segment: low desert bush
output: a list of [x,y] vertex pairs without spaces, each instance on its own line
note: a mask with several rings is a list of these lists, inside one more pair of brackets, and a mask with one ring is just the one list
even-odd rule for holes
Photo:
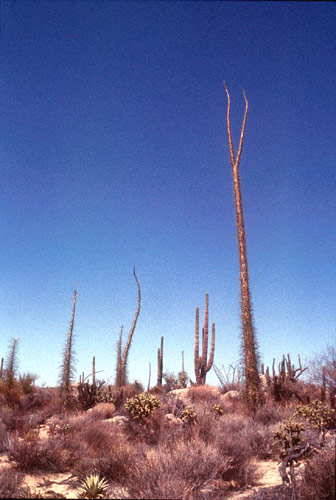
[[45,471],[46,472],[65,472],[73,466],[81,452],[78,445],[71,440],[65,441],[58,438],[51,438],[43,440],[36,438],[19,439],[17,436],[8,436],[5,442],[5,447],[10,460],[15,462],[18,469],[23,472]]
[[301,481],[298,490],[298,494],[299,500],[314,500],[318,499],[331,500],[335,498],[335,450],[323,450],[308,460],[304,468]]
[[0,453],[4,451],[5,451],[5,443],[7,436],[8,433],[5,425],[1,420],[0,423]]
[[244,427],[237,435],[237,439],[238,439],[245,443],[246,448],[250,450],[251,455],[257,458],[262,460],[266,460],[276,456],[277,454],[277,447],[274,441],[274,426],[265,426],[252,421],[249,425]]
[[86,450],[79,456],[78,456],[73,470],[74,474],[83,479],[88,474],[97,474],[112,481],[119,482],[123,480],[128,474],[129,468],[135,463],[136,451],[135,447],[131,444],[126,442],[124,438],[118,434],[112,434],[103,423],[93,422],[92,425],[80,434],[76,435],[76,439],[81,441]]
[[91,409],[90,410],[90,415],[92,419],[105,419],[112,418],[116,410],[116,408],[114,404],[110,403],[98,403]]
[[29,415],[23,413],[21,409],[15,408],[11,408],[7,407],[2,409],[1,414],[1,419],[6,428],[6,430],[10,432],[15,431],[20,432],[24,432],[28,431],[30,426],[29,423]]
[[141,442],[153,445],[155,445],[161,440],[162,434],[168,431],[168,426],[164,419],[164,412],[159,409],[154,412],[151,417],[146,420],[145,425],[137,420],[129,419],[125,427],[126,435],[129,442]]
[[229,456],[231,460],[230,469],[223,479],[229,481],[234,480],[238,487],[242,487],[252,483],[255,479],[255,470],[251,463],[254,456],[254,447],[253,438],[249,434],[249,429],[252,421],[238,415],[231,415],[218,420],[218,426],[214,443],[224,456]]
[[23,474],[19,472],[13,468],[6,468],[0,468],[0,498],[18,498],[20,491],[20,485],[23,479]]
[[218,403],[218,394],[212,391],[212,386],[196,386],[188,388],[188,397],[191,403],[195,404],[197,403],[201,403],[210,407],[217,403]]
[[270,403],[262,405],[256,412],[254,416],[254,421],[263,425],[276,424],[288,418],[292,413],[291,408],[286,407],[282,405],[270,402]]
[[192,440],[188,442],[182,441],[176,445],[174,449],[161,446],[144,454],[130,471],[130,475],[125,485],[129,493],[123,498],[141,498],[154,499],[158,498],[173,499],[179,498],[184,499],[190,499],[201,498],[201,491],[210,481],[223,476],[230,470],[230,457],[221,455],[216,447],[204,445],[201,441]]

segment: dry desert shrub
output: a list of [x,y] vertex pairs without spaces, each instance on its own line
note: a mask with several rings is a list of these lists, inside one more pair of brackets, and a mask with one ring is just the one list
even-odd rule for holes
[[0,469],[0,498],[18,498],[20,491],[20,485],[23,478],[23,474],[17,471],[13,468],[6,468],[8,467]]
[[169,431],[169,427],[167,423],[164,418],[164,414],[163,410],[157,409],[146,422],[140,422],[136,420],[130,419],[127,422],[125,426],[125,431],[128,441],[136,443],[146,443],[150,445],[156,445],[161,439],[163,434]]
[[47,439],[32,438],[26,439],[20,439],[18,436],[12,435],[7,437],[5,442],[5,446],[9,459],[15,462],[17,469],[23,472],[34,472],[38,471],[55,472],[59,473],[68,471],[75,464],[78,457],[82,455],[83,451],[83,446],[79,443],[72,440],[66,440],[59,437],[54,437]]
[[320,452],[307,461],[302,474],[302,479],[299,488],[298,494],[299,500],[315,500],[319,499],[328,500],[333,500],[335,497],[335,450],[329,449]]
[[6,427],[2,421],[0,421],[0,453],[4,451],[5,451],[5,443],[7,436],[8,433]]
[[188,397],[193,405],[200,402],[209,406],[213,405],[217,402],[219,397],[220,391],[217,387],[208,386],[197,386],[189,388],[187,392]]
[[277,456],[277,447],[274,441],[274,432],[275,426],[265,426],[256,422],[252,421],[238,432],[236,436],[238,440],[242,442],[246,448],[250,451],[251,456],[255,457],[262,460],[266,460],[271,458]]
[[182,441],[173,448],[168,449],[164,446],[158,446],[142,456],[131,470],[130,475],[125,485],[129,493],[123,498],[137,498],[155,499],[159,498],[170,499],[190,499],[205,498],[200,491],[211,481],[226,474],[230,469],[231,459],[227,456],[220,454],[217,448],[205,444],[200,441],[191,440],[187,442]]
[[254,416],[254,421],[260,424],[266,425],[275,424],[279,423],[287,419],[292,415],[293,411],[292,407],[279,404],[271,402],[262,406],[257,410]]
[[241,415],[228,415],[226,419],[224,418],[219,421],[218,424],[214,445],[219,449],[222,454],[231,458],[231,465],[230,469],[223,479],[229,481],[234,481],[238,488],[245,486],[254,482],[256,478],[255,469],[252,465],[252,461],[254,457],[254,451],[252,447],[253,440],[249,435],[248,430],[251,425],[252,419],[249,420]]
[[116,408],[114,404],[110,403],[98,403],[98,404],[93,407],[93,408],[89,410],[90,414],[91,417],[95,419],[105,419],[112,418],[116,410]]
[[81,434],[76,434],[75,439],[80,440],[82,444],[85,448],[85,452],[78,456],[73,469],[74,474],[81,478],[91,474],[99,474],[99,476],[115,482],[121,482],[128,474],[130,468],[134,465],[136,458],[136,448],[129,443],[119,434],[111,433],[104,422],[92,422],[90,426],[84,430]]

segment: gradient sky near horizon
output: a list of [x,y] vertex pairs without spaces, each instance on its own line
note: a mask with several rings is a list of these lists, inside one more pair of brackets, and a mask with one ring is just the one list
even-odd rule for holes
[[[247,248],[256,333],[262,360],[267,364],[289,352],[295,362],[299,353],[304,361],[335,341],[336,309],[336,193],[335,4],[324,2],[229,2],[1,1],[1,41],[3,62],[0,206],[1,245],[0,250],[0,356],[7,356],[9,339],[19,337],[18,352],[19,371],[39,374],[38,384],[56,385],[70,321],[74,288],[78,293],[74,338],[76,380],[81,372],[90,373],[93,354],[100,377],[112,383],[116,364],[116,345],[121,325],[129,332],[137,305],[137,287],[132,273],[134,264],[142,292],[141,310],[129,356],[129,378],[147,383],[149,361],[152,367],[152,385],[156,381],[157,349],[164,334],[164,370],[177,373],[181,368],[181,350],[185,353],[185,369],[193,379],[194,322],[196,305],[204,315],[205,292],[209,292],[209,320],[216,323],[215,364],[220,368],[238,360],[240,353],[240,288],[232,176],[227,141],[225,80],[230,91],[233,140],[237,148],[244,110],[243,87],[250,103],[240,169],[247,238]],[[217,385],[217,378],[212,370],[206,380]]]

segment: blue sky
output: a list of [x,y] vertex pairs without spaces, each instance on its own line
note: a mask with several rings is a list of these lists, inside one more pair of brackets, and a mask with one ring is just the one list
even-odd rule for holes
[[[233,139],[237,147],[244,108],[243,87],[250,105],[240,168],[247,238],[247,247],[256,333],[265,365],[287,353],[307,359],[335,340],[336,300],[335,231],[336,209],[335,158],[335,6],[328,2],[205,2],[3,1],[1,5],[2,57],[3,61],[0,208],[1,233],[0,348],[4,357],[11,337],[19,337],[19,371],[38,373],[40,384],[55,385],[71,315],[73,289],[78,291],[74,347],[77,354],[76,373],[90,373],[92,356],[96,355],[96,366],[105,380],[114,380],[116,344],[121,324],[128,335],[137,305],[137,289],[132,273],[135,265],[142,292],[142,306],[129,357],[129,377],[147,383],[149,361],[152,365],[152,384],[156,381],[157,349],[164,334],[164,370],[178,372],[181,368],[181,350],[185,352],[185,368],[194,380],[193,363],[195,309],[198,305],[203,318],[206,291],[209,295],[209,318],[216,323],[215,363],[220,367],[240,358],[240,291],[233,190],[226,131],[226,100],[223,79],[230,90]],[[217,377],[211,371],[206,381],[217,384]]]

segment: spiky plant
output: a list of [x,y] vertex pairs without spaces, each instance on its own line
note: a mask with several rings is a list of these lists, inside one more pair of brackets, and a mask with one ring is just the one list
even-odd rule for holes
[[72,315],[68,334],[62,367],[61,380],[61,396],[63,403],[66,403],[69,397],[70,389],[70,385],[73,379],[74,370],[73,363],[73,353],[72,348],[74,323],[77,293],[75,289],[74,293]]
[[208,346],[208,309],[209,303],[208,292],[206,295],[205,313],[204,316],[204,326],[202,332],[202,354],[203,355],[199,356],[199,307],[196,308],[195,342],[194,353],[194,366],[196,379],[196,383],[200,385],[204,385],[205,383],[206,375],[210,370],[212,366],[214,357],[215,341],[215,323],[212,324],[212,334],[210,354],[209,360],[207,360]]
[[95,499],[104,498],[108,488],[108,484],[105,478],[100,479],[99,474],[94,474],[85,477],[80,486],[80,489],[78,493],[78,498]]
[[239,164],[241,156],[248,108],[248,103],[244,90],[243,92],[245,103],[245,110],[238,149],[236,157],[234,156],[230,120],[230,96],[224,81],[224,86],[227,96],[227,128],[230,157],[230,162],[232,167],[234,187],[237,233],[239,251],[241,294],[242,323],[245,371],[246,393],[248,406],[251,411],[255,413],[260,401],[260,387],[258,371],[258,358],[252,313],[251,296],[249,282],[246,243],[245,229],[239,171]]
[[140,311],[141,301],[141,294],[140,285],[135,272],[135,267],[134,265],[133,274],[137,284],[138,290],[138,304],[134,319],[129,333],[128,338],[123,351],[123,355],[121,357],[122,339],[122,333],[121,331],[118,347],[117,374],[116,372],[116,385],[120,387],[126,385],[127,375],[127,363],[128,355],[131,343]]
[[115,384],[119,387],[122,385],[122,340],[123,330],[123,326],[122,324],[121,328],[118,341],[117,344],[117,357],[116,374]]

